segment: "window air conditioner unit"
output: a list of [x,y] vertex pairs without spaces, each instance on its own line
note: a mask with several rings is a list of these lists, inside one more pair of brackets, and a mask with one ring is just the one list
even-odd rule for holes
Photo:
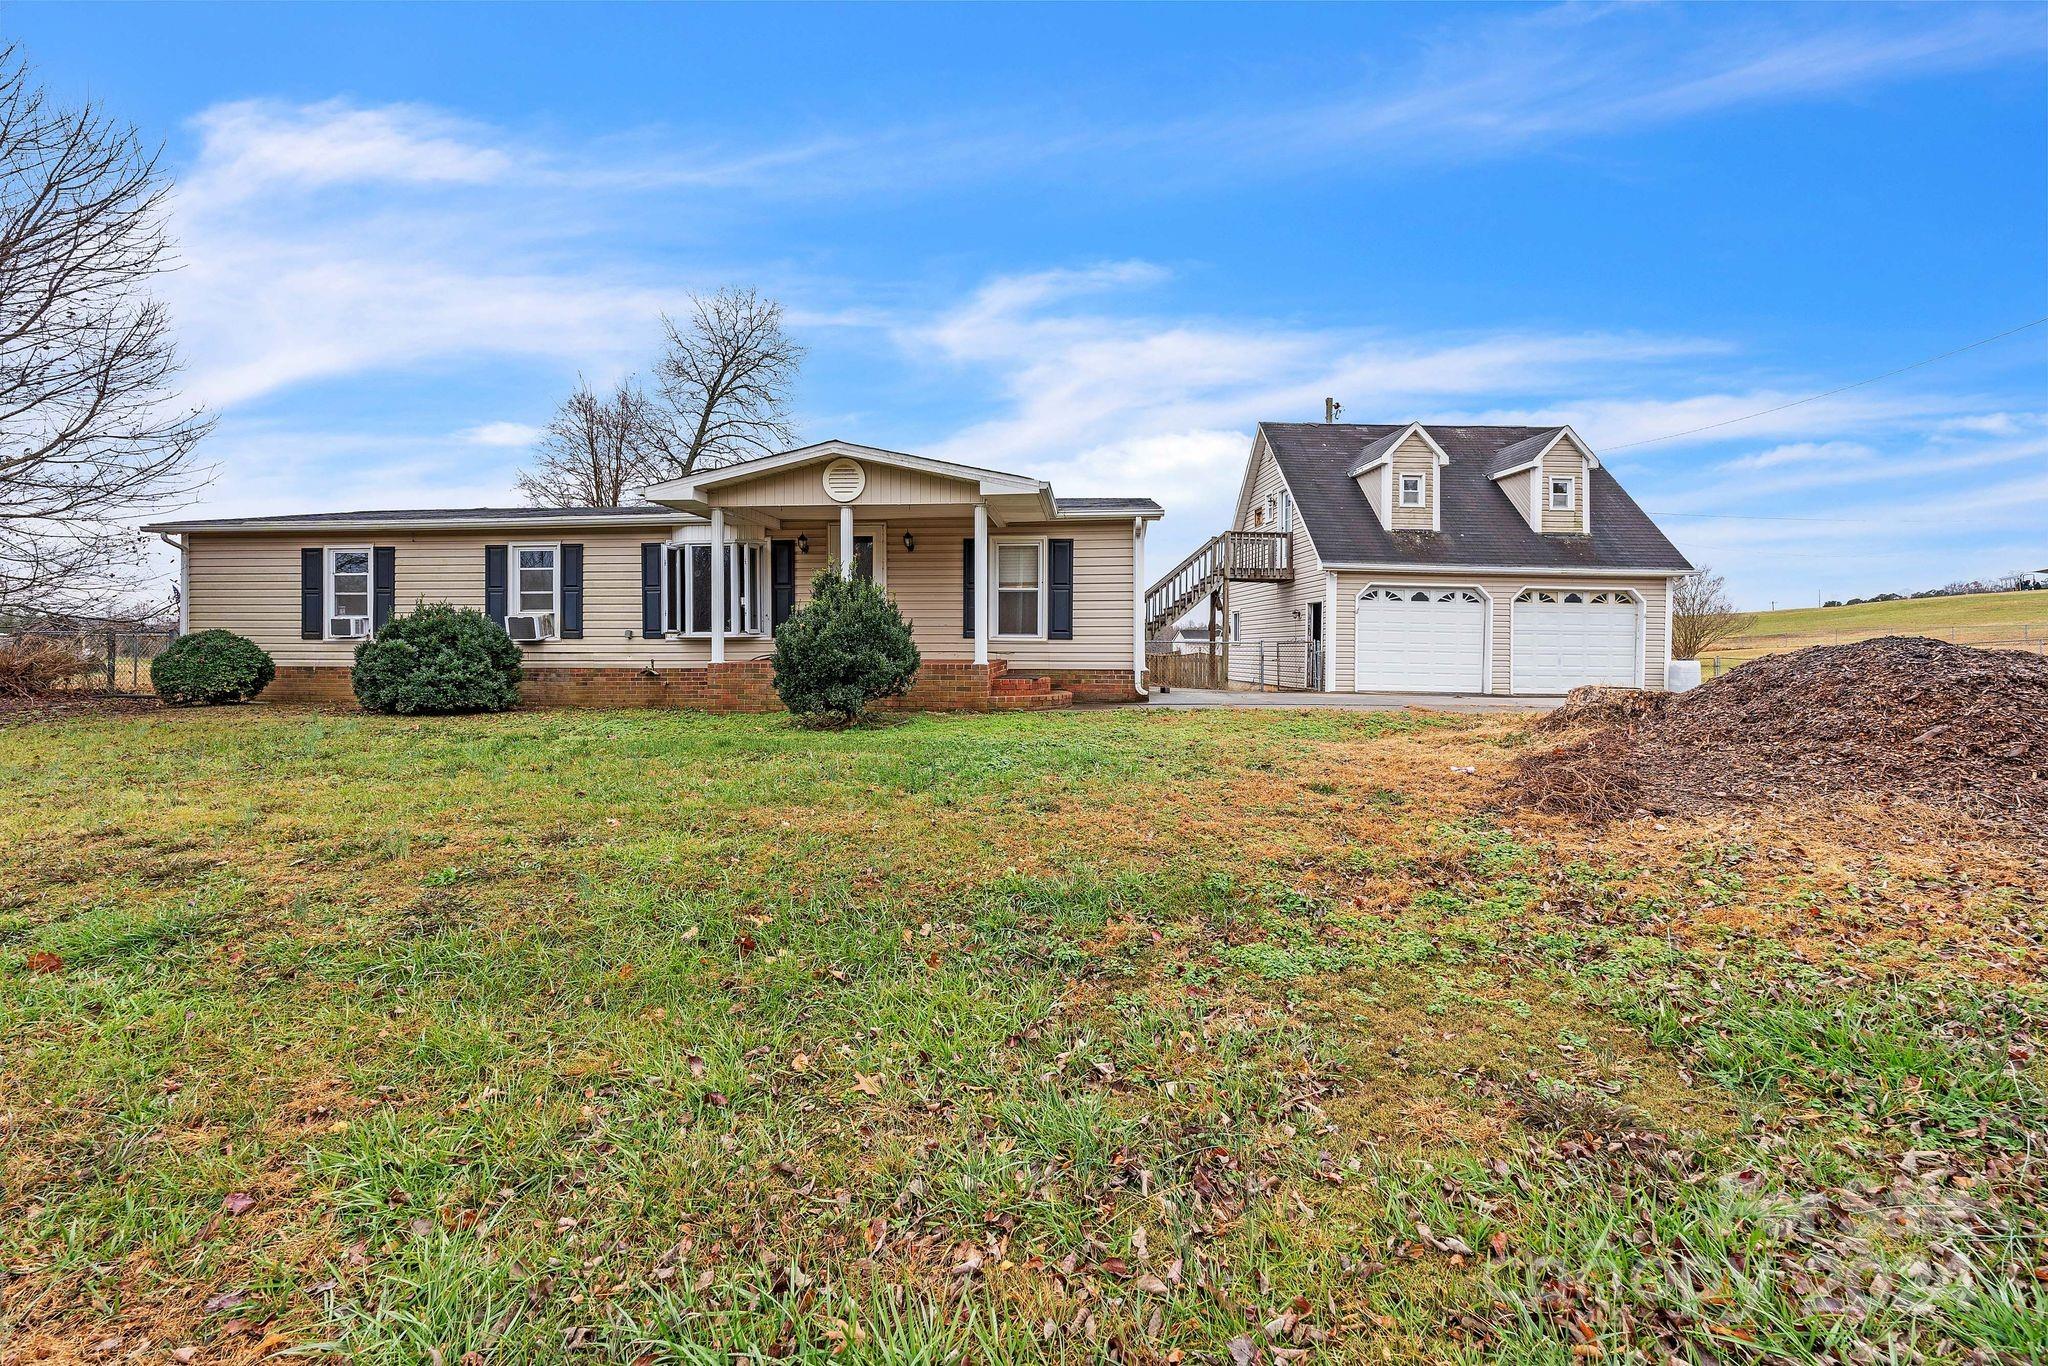
[[552,612],[509,615],[506,619],[506,628],[511,639],[516,642],[530,643],[547,640],[555,635],[555,617]]
[[369,635],[369,619],[358,617],[337,617],[329,620],[329,634],[331,638],[339,640],[363,639]]

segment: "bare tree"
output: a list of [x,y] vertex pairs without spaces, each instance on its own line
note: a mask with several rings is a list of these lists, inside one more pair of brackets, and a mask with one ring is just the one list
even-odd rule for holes
[[622,506],[630,495],[664,476],[662,433],[666,418],[629,379],[620,382],[607,397],[581,379],[576,390],[565,399],[546,428],[532,467],[521,471],[516,481],[519,492],[536,506]]
[[200,410],[177,406],[172,386],[178,368],[165,309],[147,293],[151,279],[172,265],[162,218],[169,182],[134,130],[90,105],[58,108],[34,82],[19,52],[0,49],[0,608],[71,609],[120,593],[140,563],[141,537],[130,526],[139,516],[180,498],[205,481],[190,456],[212,423]]
[[709,297],[693,296],[690,316],[681,324],[664,314],[667,348],[657,370],[671,420],[663,442],[663,465],[671,477],[772,452],[794,443],[786,406],[790,390],[805,353],[783,330],[781,305],[750,290],[726,288]]
[[1674,659],[1691,660],[1712,645],[1743,635],[1755,623],[1755,614],[1738,612],[1726,590],[1725,578],[1703,564],[1691,574],[1680,580],[1673,590],[1670,607],[1671,627],[1671,654]]

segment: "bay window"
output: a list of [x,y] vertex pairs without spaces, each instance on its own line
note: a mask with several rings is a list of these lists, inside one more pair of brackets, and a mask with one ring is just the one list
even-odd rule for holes
[[[665,561],[664,625],[669,634],[709,636],[713,620],[713,547],[707,542],[667,546]],[[721,621],[726,635],[763,635],[769,587],[765,573],[765,546],[758,542],[728,542],[724,547],[726,589]]]
[[994,635],[999,638],[1039,638],[1045,634],[1045,543],[1041,540],[997,540],[994,547],[996,603]]

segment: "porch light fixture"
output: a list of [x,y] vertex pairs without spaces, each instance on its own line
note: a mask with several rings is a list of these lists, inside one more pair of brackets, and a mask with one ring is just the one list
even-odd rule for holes
[[914,552],[915,546],[914,536],[911,532],[906,530],[903,535],[903,545],[906,553],[910,553]]
[[797,550],[799,554],[808,554],[808,538],[807,533],[800,533],[796,539]]

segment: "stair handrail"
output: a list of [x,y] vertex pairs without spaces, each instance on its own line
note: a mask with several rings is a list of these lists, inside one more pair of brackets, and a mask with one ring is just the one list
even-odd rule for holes
[[1228,567],[1234,571],[1258,570],[1283,571],[1290,569],[1291,534],[1284,531],[1262,531],[1234,530],[1223,533],[1229,552]]
[[1148,624],[1154,623],[1221,570],[1225,535],[1217,535],[1201,545],[1147,591],[1145,599]]

